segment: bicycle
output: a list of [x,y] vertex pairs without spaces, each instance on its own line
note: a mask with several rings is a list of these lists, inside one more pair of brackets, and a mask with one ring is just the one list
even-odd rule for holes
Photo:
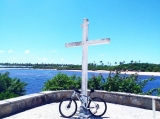
[[[89,95],[90,96],[83,95],[79,90],[75,89],[74,90],[74,91],[70,98],[66,98],[60,102],[59,107],[59,111],[62,116],[66,118],[70,118],[70,117],[74,116],[77,110],[77,103],[74,98],[76,96],[79,101],[80,101],[82,105],[81,106],[85,109],[87,109],[90,113],[92,115],[96,117],[100,117],[104,115],[106,113],[107,109],[107,105],[105,101],[101,98],[97,97],[92,98],[91,99],[90,94],[94,92],[94,89],[91,89]],[[87,103],[85,100],[84,102],[83,96],[87,98]]]

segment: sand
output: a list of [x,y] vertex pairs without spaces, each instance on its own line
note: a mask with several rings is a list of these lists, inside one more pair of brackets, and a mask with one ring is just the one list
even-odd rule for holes
[[[131,71],[127,71],[125,72],[121,72],[121,74],[136,74],[140,75],[153,76],[160,76],[160,72],[139,72]],[[101,73],[108,73],[111,71],[99,70],[94,71],[88,70],[88,72],[92,72]],[[81,72],[81,70],[65,70],[68,71],[72,71]],[[112,71],[112,73],[115,73],[115,71]]]

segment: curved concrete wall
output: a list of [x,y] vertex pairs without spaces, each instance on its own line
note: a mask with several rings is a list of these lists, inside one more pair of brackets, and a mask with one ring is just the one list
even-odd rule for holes
[[[0,117],[2,117],[14,114],[25,110],[29,109],[46,104],[46,103],[57,102],[67,97],[70,97],[73,91],[69,90],[61,90],[59,91],[48,91],[32,94],[19,97],[0,101]],[[106,102],[114,103],[131,106],[140,107],[138,108],[152,109],[152,99],[154,99],[156,104],[156,110],[160,111],[160,97],[143,95],[139,95],[126,93],[115,92],[99,91],[98,90],[91,94],[91,97],[99,97],[103,98]]]

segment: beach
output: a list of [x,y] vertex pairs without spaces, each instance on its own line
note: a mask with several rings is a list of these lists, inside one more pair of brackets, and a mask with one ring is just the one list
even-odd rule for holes
[[[136,74],[140,75],[153,76],[160,76],[160,72],[139,72],[131,71],[128,71],[124,72],[119,72],[122,74]],[[102,73],[110,73],[110,71],[101,70],[91,71],[93,70],[88,70],[88,72]],[[65,71],[72,71],[81,72],[81,70],[62,70]],[[111,71],[111,73],[115,73],[115,71]]]
[[[139,72],[131,71],[127,71],[125,72],[121,72],[121,74],[136,74],[140,75],[153,76],[160,76],[160,72]],[[109,73],[109,71],[97,70],[99,71],[95,71],[101,73],[106,73],[104,72]],[[116,73],[114,71],[111,72]]]

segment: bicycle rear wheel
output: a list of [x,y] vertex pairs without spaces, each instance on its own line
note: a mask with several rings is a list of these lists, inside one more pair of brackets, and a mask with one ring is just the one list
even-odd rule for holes
[[89,102],[89,106],[88,107],[90,108],[89,111],[93,116],[100,117],[104,115],[107,110],[107,106],[106,102],[102,99],[98,97],[96,97],[92,98],[93,99]]
[[62,116],[68,118],[72,117],[74,114],[75,116],[75,114],[77,110],[77,105],[76,101],[70,98],[65,98],[67,99],[62,100],[59,105],[59,111]]

